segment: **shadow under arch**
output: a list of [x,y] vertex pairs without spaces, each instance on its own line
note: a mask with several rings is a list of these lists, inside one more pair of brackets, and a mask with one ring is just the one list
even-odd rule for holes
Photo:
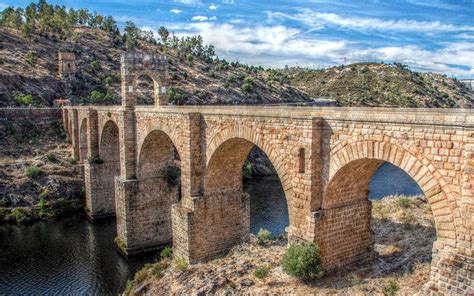
[[437,236],[437,240],[433,246],[434,250],[455,247],[455,233],[454,214],[449,206],[449,197],[442,185],[440,177],[428,160],[419,158],[400,146],[387,142],[381,143],[370,141],[359,141],[347,145],[332,153],[328,179],[324,189],[321,207],[323,209],[324,215],[321,229],[315,229],[320,242],[325,262],[330,267],[337,267],[354,261],[369,250],[371,246],[370,219],[371,208],[368,198],[370,182],[372,175],[383,163],[387,162],[406,172],[419,186],[428,200],[433,214]]
[[172,239],[171,206],[180,200],[181,170],[179,153],[170,137],[164,132],[160,130],[153,130],[145,136],[140,148],[137,169],[138,190],[130,202],[131,206],[131,216],[136,218],[130,225],[129,231],[137,236],[131,241],[141,247],[166,245],[170,243]]
[[84,118],[81,122],[79,136],[79,152],[80,162],[83,162],[87,160],[88,150],[88,134],[87,136],[88,130],[88,122],[87,118]]
[[104,193],[100,195],[104,200],[100,201],[101,206],[107,214],[115,214],[116,210],[115,191],[115,177],[120,175],[120,147],[119,126],[112,120],[108,120],[104,125],[100,134],[99,150],[99,154],[102,161],[100,178],[101,180],[101,189]]

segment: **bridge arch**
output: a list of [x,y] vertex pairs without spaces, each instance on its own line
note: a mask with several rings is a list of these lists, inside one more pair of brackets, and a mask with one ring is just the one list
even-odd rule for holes
[[132,215],[137,218],[131,224],[129,221],[129,231],[135,235],[134,244],[141,245],[149,245],[158,246],[168,244],[172,241],[171,206],[178,202],[180,197],[180,182],[181,174],[180,155],[174,143],[169,135],[165,131],[155,129],[146,134],[140,146],[139,150],[137,168],[138,191],[132,198],[131,202],[132,206],[130,210]]
[[88,122],[87,118],[83,118],[81,121],[79,135],[79,150],[80,162],[83,162],[87,160],[88,150]]
[[[212,157],[220,146],[226,142],[233,139],[240,139],[242,147],[249,146],[245,142],[252,143],[250,149],[255,145],[265,153],[274,167],[279,177],[287,199],[289,208],[290,207],[290,203],[293,197],[293,187],[291,181],[291,173],[281,158],[276,152],[279,148],[260,137],[255,133],[253,129],[246,127],[227,127],[217,133],[211,138],[206,151],[206,175],[207,175]],[[244,159],[248,156],[248,152]]]
[[[439,249],[455,247],[456,229],[454,221],[455,214],[451,209],[449,198],[449,189],[442,185],[441,176],[427,159],[413,154],[405,148],[389,142],[356,141],[331,152],[328,178],[324,187],[323,197],[321,207],[325,214],[325,220],[321,248],[326,259],[326,264],[338,266],[352,261],[367,251],[371,244],[370,229],[370,205],[368,201],[369,188],[372,175],[383,163],[388,162],[398,167],[412,177],[422,190],[427,198],[432,210],[437,234],[437,240],[433,247]],[[335,244],[339,248],[334,248]]]

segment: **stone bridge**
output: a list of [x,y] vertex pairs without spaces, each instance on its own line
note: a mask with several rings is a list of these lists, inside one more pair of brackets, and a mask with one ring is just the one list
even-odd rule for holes
[[[326,269],[333,270],[361,259],[372,250],[371,224],[371,206],[368,196],[371,175],[382,163],[388,162],[402,169],[416,181],[426,196],[434,216],[437,238],[434,243],[430,280],[427,287],[442,294],[464,294],[474,290],[474,249],[473,245],[474,181],[474,111],[458,109],[390,109],[380,108],[205,106],[166,106],[166,77],[149,68],[161,67],[162,63],[141,64],[135,60],[132,68],[122,64],[122,106],[70,106],[63,109],[63,121],[73,145],[74,156],[84,164],[87,209],[91,219],[116,215],[117,235],[127,255],[172,243],[174,254],[191,262],[207,260],[220,255],[249,237],[249,196],[242,190],[242,168],[249,152],[256,145],[268,156],[280,178],[288,204],[289,220],[288,236],[290,242],[301,241],[314,242],[320,245]],[[134,80],[144,72],[155,81],[155,106],[136,106],[134,102]],[[173,178],[173,169],[179,163],[181,188]]]

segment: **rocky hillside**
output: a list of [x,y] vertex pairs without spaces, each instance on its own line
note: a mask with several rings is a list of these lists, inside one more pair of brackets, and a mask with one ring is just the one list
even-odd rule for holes
[[[117,41],[101,30],[84,27],[76,27],[71,37],[52,33],[37,33],[25,38],[16,30],[0,26],[0,100],[0,106],[21,105],[20,96],[31,95],[34,105],[49,106],[55,98],[70,98],[77,103],[119,104],[120,100],[120,56],[125,50],[125,46],[117,45]],[[175,104],[257,104],[307,101],[308,97],[302,92],[284,83],[270,79],[271,73],[260,68],[249,67],[238,63],[229,63],[223,60],[205,61],[197,57],[179,57],[176,49],[150,44],[145,44],[136,50],[168,55],[169,63],[169,73],[174,93],[173,97]],[[77,61],[77,72],[74,79],[68,83],[62,82],[58,77],[57,55],[59,50],[75,52]],[[143,88],[151,92],[150,81],[143,81]]]
[[360,63],[319,70],[290,69],[285,72],[291,85],[305,92],[312,97],[324,97],[336,100],[339,106],[378,106],[401,107],[472,107],[474,102],[474,94],[468,92],[464,85],[455,79],[449,78],[444,75],[432,73],[419,73],[411,71],[401,64]]

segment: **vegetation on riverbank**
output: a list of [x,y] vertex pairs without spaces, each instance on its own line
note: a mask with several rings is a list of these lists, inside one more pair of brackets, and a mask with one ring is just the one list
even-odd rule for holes
[[81,169],[71,157],[71,149],[65,138],[63,129],[52,121],[51,127],[38,130],[34,127],[21,131],[11,131],[1,134],[0,144],[2,148],[0,152],[0,223],[26,223],[34,221],[54,218],[75,211],[83,210],[84,204],[84,195]]
[[238,293],[261,294],[296,294],[300,295],[319,294],[344,295],[396,295],[410,295],[421,294],[423,285],[429,277],[432,244],[436,235],[431,211],[427,202],[423,197],[387,197],[378,201],[373,201],[372,224],[374,235],[374,253],[366,260],[319,278],[300,280],[285,273],[282,267],[282,260],[287,250],[287,241],[284,237],[268,240],[263,244],[258,236],[252,236],[250,242],[234,247],[227,256],[207,262],[179,268],[174,264],[172,259],[165,258],[158,262],[144,267],[127,286],[125,295],[140,295],[144,294],[157,295],[208,294],[233,294]]

